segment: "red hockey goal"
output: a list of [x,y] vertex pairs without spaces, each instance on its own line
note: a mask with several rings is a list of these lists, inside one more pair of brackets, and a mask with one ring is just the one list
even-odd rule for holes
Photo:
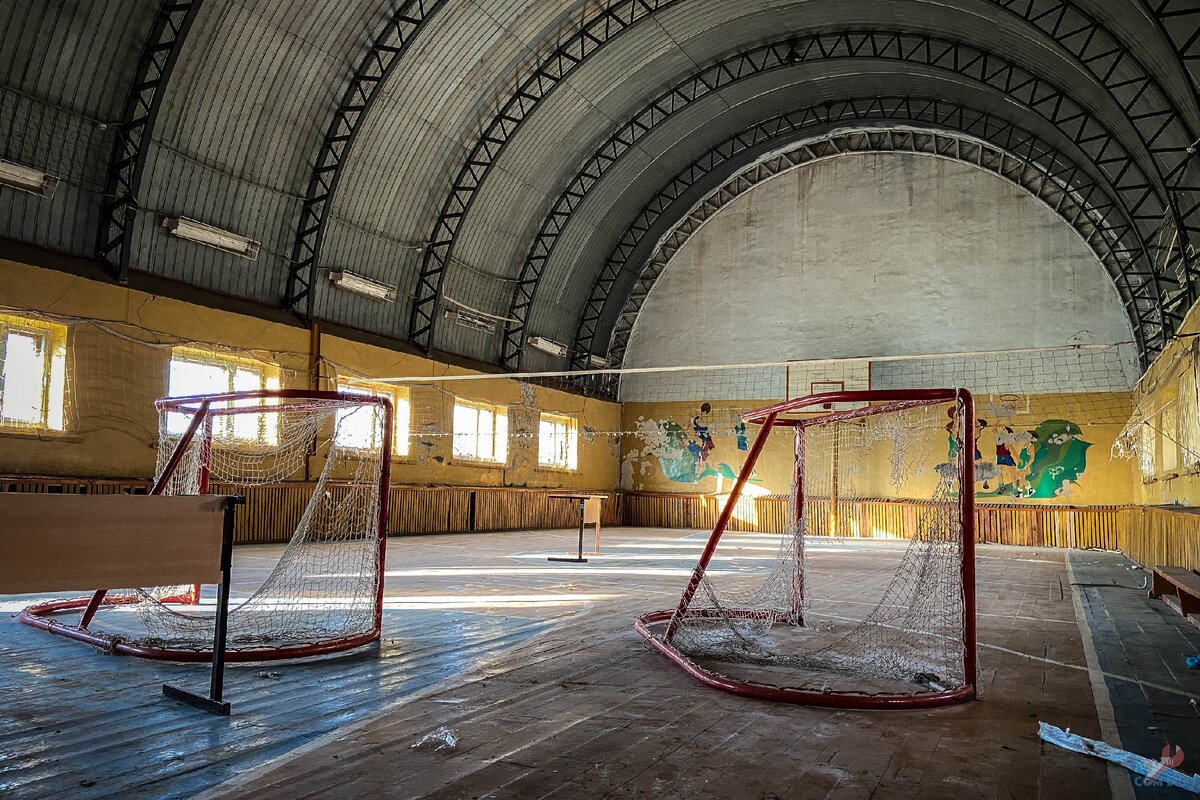
[[[841,392],[807,396],[746,414],[744,420],[762,425],[676,609],[643,614],[635,625],[649,645],[705,684],[755,698],[841,708],[926,708],[971,700],[975,697],[974,514],[974,409],[967,390],[938,390]],[[726,530],[773,429],[791,426],[795,435],[794,518],[767,570],[746,570],[743,549],[761,549],[761,533],[749,548],[743,535]],[[821,569],[815,569],[806,552],[815,546],[830,552]],[[908,540],[901,542],[850,548],[856,537]],[[826,413],[835,404],[852,404],[852,410]]]
[[[315,656],[349,649],[374,641],[380,635],[392,435],[392,409],[388,399],[360,394],[278,389],[157,400],[160,422],[158,475],[150,493],[158,495],[249,494],[249,506],[274,503],[271,486],[304,479],[307,469],[318,466],[304,507],[271,507],[267,512],[291,537],[279,560],[255,591],[230,605],[227,640],[229,661],[252,661]],[[157,587],[101,587],[90,597],[50,601],[26,608],[19,616],[22,622],[108,650],[143,657],[184,661],[208,661],[211,657],[215,604],[201,601],[200,586],[161,586]],[[65,624],[54,617],[69,610],[83,611],[77,624]]]

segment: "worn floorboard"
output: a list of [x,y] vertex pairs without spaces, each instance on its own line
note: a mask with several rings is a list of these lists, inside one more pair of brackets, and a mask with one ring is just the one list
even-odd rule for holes
[[[928,712],[845,712],[754,702],[703,687],[642,645],[630,625],[635,614],[674,605],[706,534],[616,528],[605,532],[605,554],[584,565],[547,563],[574,540],[570,531],[407,537],[390,541],[384,642],[355,654],[316,662],[231,667],[227,683],[235,715],[219,719],[160,698],[162,681],[203,685],[205,669],[110,656],[0,618],[0,797],[9,798],[193,797],[250,798],[709,798],[1106,797],[1110,789],[1103,763],[1041,743],[1035,734],[1040,719],[1094,738],[1100,734],[1063,551],[985,546],[979,552],[980,701]],[[1189,695],[1200,695],[1198,676],[1182,667],[1182,655],[1200,643],[1199,633],[1131,588],[1142,580],[1118,555],[1075,553],[1076,579],[1081,586],[1104,670],[1122,678],[1107,680],[1129,749],[1155,753],[1165,740],[1189,748],[1200,732]],[[898,542],[810,546],[810,594],[828,599],[814,607],[830,625],[860,619],[873,604],[903,548]],[[774,559],[778,538],[744,533],[730,538],[713,571],[733,578],[763,568]],[[237,551],[235,590],[247,591],[268,572],[280,548],[252,547]],[[413,748],[421,737],[444,725],[458,737],[454,749]],[[13,613],[26,599],[0,597],[0,608]],[[1175,693],[1146,687],[1167,682]]]
[[[927,712],[856,713],[784,706],[746,700],[702,687],[643,646],[629,626],[634,613],[672,605],[704,539],[703,534],[611,531],[607,556],[561,574],[560,588],[617,595],[597,602],[583,620],[554,628],[508,654],[504,670],[446,687],[441,694],[407,703],[301,757],[220,791],[229,798],[378,797],[415,798],[704,798],[907,797],[1098,797],[1108,792],[1103,764],[1042,745],[1035,735],[1039,718],[1094,736],[1099,733],[1061,551],[984,548],[980,561],[980,638],[997,647],[981,651],[982,699],[975,704]],[[902,546],[891,543],[816,545],[809,552],[813,594],[838,598],[820,607],[828,621],[859,619],[873,603]],[[728,541],[744,548],[714,565],[728,574],[759,568],[775,556],[770,538],[742,535]],[[412,749],[421,736],[444,724],[460,737],[454,750]],[[510,559],[534,569],[521,580],[552,579],[541,559],[558,551],[544,548],[515,553]]]

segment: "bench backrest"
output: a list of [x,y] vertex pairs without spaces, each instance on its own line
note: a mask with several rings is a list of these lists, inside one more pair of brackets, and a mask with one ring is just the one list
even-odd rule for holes
[[230,498],[223,496],[72,495],[0,493],[0,594],[86,590],[110,587],[128,588],[222,582],[221,559],[224,512]]

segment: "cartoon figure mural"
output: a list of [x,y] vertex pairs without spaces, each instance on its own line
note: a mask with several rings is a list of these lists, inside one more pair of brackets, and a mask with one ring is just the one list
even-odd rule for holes
[[[676,483],[694,484],[710,477],[725,478],[736,481],[737,469],[728,463],[716,462],[713,457],[717,448],[713,438],[713,427],[710,421],[712,410],[710,403],[705,402],[699,408],[699,413],[690,418],[691,436],[680,423],[669,420],[638,420],[639,435],[647,445],[639,455],[655,457],[665,478]],[[725,432],[735,436],[738,450],[747,450],[745,424],[739,420]]]
[[[977,482],[982,482],[985,490],[990,489],[990,481],[995,480],[999,475],[999,470],[996,463],[983,461],[983,456],[980,447],[980,437],[989,424],[986,419],[976,419],[976,429],[974,438],[973,457],[975,464],[975,477]],[[944,427],[948,435],[948,451],[949,459],[947,463],[937,465],[934,470],[944,477],[951,477],[956,474],[953,465],[959,454],[960,442],[955,429],[955,408],[947,409],[947,416],[951,418]]]
[[999,470],[999,484],[1014,487],[1018,486],[1018,471],[1016,459],[1013,453],[1013,448],[1018,446],[1018,436],[1009,425],[1004,427],[996,433],[996,464]]
[[665,446],[652,453],[657,457],[664,476],[674,482],[694,484],[708,477],[724,477],[732,480],[736,479],[736,471],[727,463],[719,463],[714,466],[708,464],[706,459],[713,449],[711,439],[707,440],[707,448],[689,437],[682,427],[673,421],[662,421],[659,425],[665,437]]
[[688,447],[696,457],[701,465],[706,465],[709,455],[714,447],[709,427],[705,419],[711,413],[711,405],[706,402],[701,405],[699,414],[692,418],[692,427],[697,440],[688,442]]
[[[1092,443],[1083,440],[1081,428],[1074,422],[1051,418],[1040,423],[1035,430],[1017,431],[1006,425],[995,433],[995,463],[983,461],[980,440],[988,425],[986,420],[978,420],[974,450],[976,481],[982,484],[983,491],[977,491],[977,497],[1005,497],[1042,499],[1063,496],[1076,484],[1086,469],[1086,454]],[[949,463],[937,465],[937,473],[950,478],[954,473],[952,464],[962,446],[955,436],[952,422],[947,424]]]
[[[1006,426],[996,434],[996,464],[985,464],[990,470],[980,470],[977,462],[977,480],[982,481],[984,492],[977,492],[978,497],[1005,497],[1042,499],[1063,496],[1075,485],[1086,469],[1086,452],[1093,445],[1083,439],[1081,428],[1074,422],[1056,419],[1042,421],[1033,431],[1015,431]],[[991,489],[988,478],[997,480],[995,488]]]
[[973,455],[975,463],[975,475],[976,481],[982,482],[984,490],[990,489],[990,482],[995,480],[1001,475],[997,463],[984,461],[980,445],[983,432],[989,426],[986,419],[976,419],[976,431],[974,439]]

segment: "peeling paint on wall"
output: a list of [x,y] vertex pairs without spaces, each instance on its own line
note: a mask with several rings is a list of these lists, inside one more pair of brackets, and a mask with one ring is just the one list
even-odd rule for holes
[[[622,461],[622,487],[628,489],[640,489],[642,485],[634,486],[634,464],[640,464],[639,474],[644,475],[652,463],[656,463],[664,478],[674,483],[693,485],[711,477],[735,481],[740,464],[736,467],[724,460],[727,450],[736,453],[748,450],[746,427],[739,414],[730,418],[714,419],[711,404],[705,401],[687,423],[682,423],[673,419],[648,419],[640,416],[636,422],[637,435],[646,446],[628,451]],[[713,435],[731,438],[733,447],[726,445],[718,446]]]

